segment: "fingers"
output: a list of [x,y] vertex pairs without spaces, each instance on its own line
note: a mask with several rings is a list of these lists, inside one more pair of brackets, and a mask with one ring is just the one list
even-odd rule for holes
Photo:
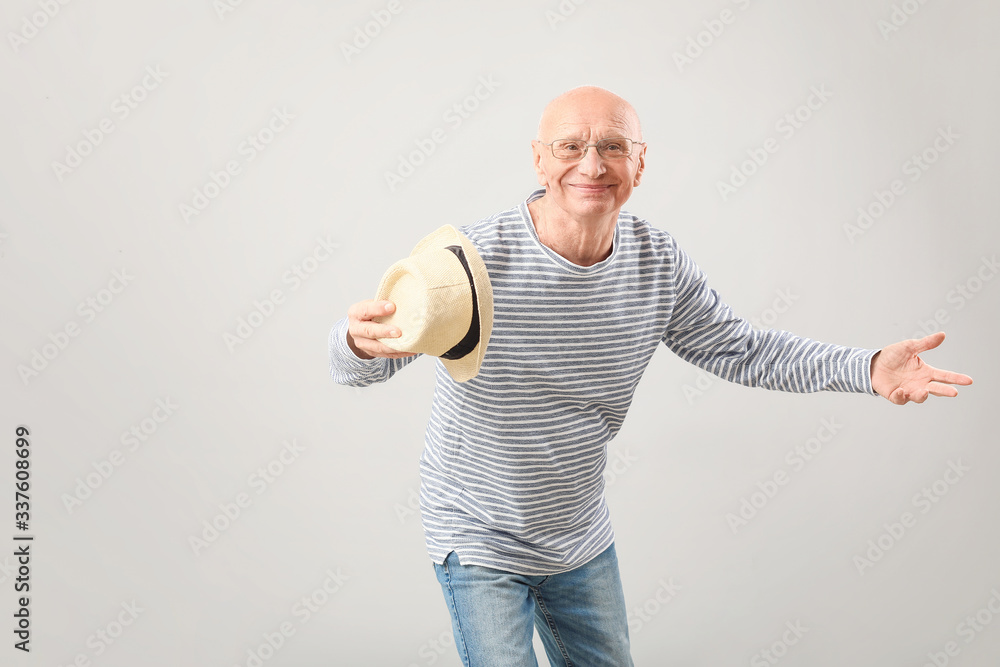
[[887,398],[891,403],[898,405],[902,405],[906,403],[908,399],[905,391],[901,386],[895,390],[891,392]]
[[367,300],[352,305],[348,311],[349,324],[348,328],[349,344],[369,357],[401,358],[415,356],[415,353],[398,351],[382,343],[377,339],[389,339],[401,337],[401,332],[397,327],[375,321],[374,318],[388,316],[396,310],[393,302]]
[[370,339],[383,338],[395,338],[401,335],[397,327],[377,322],[372,318],[388,316],[395,311],[395,305],[388,301],[369,301],[360,302],[351,306],[348,311],[349,327],[352,336]]
[[945,339],[945,333],[942,331],[924,337],[920,339],[916,339],[915,344],[914,353],[919,354],[922,352],[938,347]]
[[903,405],[909,402],[918,403],[923,403],[928,398],[929,393],[926,389],[912,392],[908,392],[900,386],[890,394],[889,400],[896,405]]
[[956,397],[958,393],[957,389],[949,384],[945,384],[938,382],[929,382],[921,389],[907,391],[903,386],[898,387],[887,397],[889,401],[897,405],[903,405],[909,402],[918,403],[922,403],[926,401],[929,396],[948,397]]
[[951,384],[964,385],[969,385],[973,383],[972,377],[963,374],[934,368],[931,368],[933,381]]
[[393,326],[376,322],[369,320],[350,321],[349,329],[353,337],[358,338],[372,339],[389,338],[396,338],[400,337],[401,333],[398,328]]
[[370,320],[375,317],[385,316],[391,314],[395,309],[394,305],[391,301],[381,300],[383,301],[365,300],[357,303],[351,306],[348,311],[348,317],[352,319],[363,320]]
[[416,353],[408,352],[402,352],[389,347],[378,341],[373,341],[366,344],[366,350],[370,355],[375,357],[396,358],[400,358],[416,356]]
[[936,382],[930,382],[927,387],[930,394],[935,396],[954,397],[958,395],[958,390],[949,385]]
[[374,357],[397,358],[416,356],[416,353],[399,351],[386,345],[380,341],[372,338],[365,337],[360,335],[355,336],[348,330],[348,344],[352,349],[360,358],[369,359]]

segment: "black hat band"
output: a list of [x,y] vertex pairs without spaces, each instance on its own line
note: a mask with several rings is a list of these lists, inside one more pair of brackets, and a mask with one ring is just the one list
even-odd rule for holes
[[475,349],[479,342],[480,336],[480,321],[477,294],[472,273],[463,249],[460,245],[450,245],[445,248],[454,253],[461,263],[466,273],[472,293],[472,319],[468,330],[462,340],[446,352],[438,357],[449,360],[457,360],[466,356]]

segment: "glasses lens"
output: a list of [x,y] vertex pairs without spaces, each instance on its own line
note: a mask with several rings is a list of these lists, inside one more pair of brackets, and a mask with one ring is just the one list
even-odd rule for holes
[[583,156],[586,149],[584,142],[572,140],[558,140],[552,143],[552,150],[555,157],[561,159],[579,159]]
[[[599,141],[596,145],[599,155],[607,159],[623,158],[631,155],[632,141],[626,138],[607,138]],[[588,148],[588,143],[578,140],[564,139],[555,141],[551,144],[553,155],[557,158],[567,160],[578,160],[584,156]]]
[[601,140],[597,144],[597,150],[602,157],[610,159],[628,157],[631,152],[631,140],[624,138],[609,138]]

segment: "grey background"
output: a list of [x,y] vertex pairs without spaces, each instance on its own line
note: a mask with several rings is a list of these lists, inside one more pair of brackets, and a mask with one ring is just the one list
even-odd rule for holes
[[[418,515],[408,511],[432,389],[433,363],[421,359],[385,385],[356,391],[330,382],[326,335],[350,304],[371,296],[383,270],[439,224],[463,225],[518,203],[536,187],[528,145],[545,102],[581,83],[605,86],[632,101],[644,122],[648,172],[626,208],[674,234],[738,313],[815,339],[876,348],[921,332],[946,329],[949,339],[924,359],[977,379],[959,398],[901,407],[859,395],[769,393],[707,378],[663,349],[651,362],[620,436],[610,446],[609,496],[638,665],[772,665],[759,652],[777,643],[782,665],[923,665],[955,641],[948,665],[995,666],[1000,656],[1000,621],[986,605],[1000,585],[995,402],[998,282],[989,262],[998,250],[998,5],[990,2],[608,2],[399,2],[387,25],[350,59],[343,50],[387,3],[246,0],[224,12],[217,2],[78,0],[44,17],[39,0],[11,0],[0,9],[0,170],[0,289],[3,427],[0,496],[13,535],[14,426],[32,429],[32,653],[12,649],[13,557],[0,557],[4,665],[243,665],[283,623],[294,631],[263,665],[458,665],[445,606],[424,548]],[[725,201],[716,185],[771,136],[781,148]],[[735,534],[725,518],[780,469],[790,480]],[[233,159],[242,170],[188,223],[179,209]],[[393,190],[384,176],[438,127],[447,138]],[[284,299],[245,342],[228,346],[224,337],[276,288]],[[863,574],[854,561],[908,510],[916,522]],[[54,166],[106,117],[115,128],[61,181]],[[242,493],[252,503],[197,555],[189,542]],[[852,237],[845,230],[897,178],[907,188],[873,225]],[[840,424],[835,436],[799,471],[787,464],[786,453],[817,435],[824,419]],[[960,137],[914,182],[904,166],[948,127]],[[241,141],[267,127],[275,108],[295,116],[251,162],[240,151]],[[912,499],[958,461],[968,470],[924,515]],[[811,86],[831,95],[790,138],[775,125],[809,99]],[[320,236],[340,246],[295,289],[285,273],[313,254]],[[148,66],[166,74],[123,119],[114,101],[143,82]],[[731,22],[682,68],[674,60],[726,9]],[[79,505],[66,499],[118,450],[121,464]],[[303,451],[263,488],[250,477],[276,459],[292,438]],[[444,114],[474,94],[481,76],[496,86],[457,127]],[[133,451],[120,438],[143,421],[153,432]],[[304,621],[295,604],[315,592],[324,603]],[[787,622],[809,629],[795,645],[780,649]],[[117,294],[101,292],[123,268],[133,279]],[[21,376],[47,344],[51,358],[37,375]],[[124,602],[142,609],[128,627],[115,627]],[[89,322],[77,304],[113,296]],[[51,341],[70,322],[80,329],[57,353]],[[152,422],[158,398],[178,406],[162,423]],[[991,621],[970,636],[959,624],[978,613]],[[660,587],[671,582],[680,588],[667,603]],[[110,645],[95,633],[123,630]],[[884,31],[895,10],[899,30]]]

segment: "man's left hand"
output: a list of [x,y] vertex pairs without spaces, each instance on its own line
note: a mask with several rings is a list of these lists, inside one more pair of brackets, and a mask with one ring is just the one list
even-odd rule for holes
[[902,405],[908,402],[923,403],[929,395],[955,397],[958,392],[952,385],[968,385],[972,383],[972,378],[963,374],[937,369],[925,363],[918,355],[940,345],[945,338],[944,332],[938,332],[919,339],[909,339],[885,347],[873,357],[871,365],[872,388],[880,395],[897,405]]

